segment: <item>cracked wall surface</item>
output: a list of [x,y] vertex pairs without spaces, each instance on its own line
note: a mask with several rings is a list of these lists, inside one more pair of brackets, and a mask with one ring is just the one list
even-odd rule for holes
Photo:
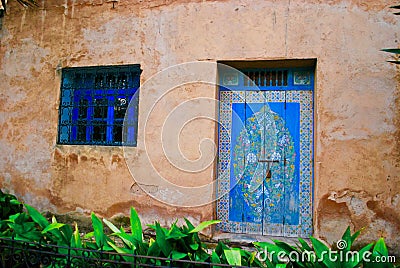
[[[129,206],[135,206],[146,223],[157,219],[167,223],[178,217],[191,217],[195,222],[213,218],[215,209],[213,203],[197,207],[173,207],[152,198],[145,192],[163,195],[169,194],[152,180],[152,174],[141,165],[147,156],[142,133],[138,134],[138,147],[129,151],[129,162],[138,172],[139,180],[135,182],[131,176],[121,148],[92,146],[61,146],[56,144],[60,87],[60,68],[65,67],[140,63],[143,71],[141,78],[142,84],[158,72],[172,65],[192,61],[213,62],[223,60],[317,59],[315,96],[314,201],[314,234],[331,242],[338,239],[349,224],[353,230],[366,227],[360,239],[360,244],[384,236],[389,246],[399,254],[400,204],[400,99],[396,67],[386,62],[391,56],[380,52],[381,48],[397,46],[399,20],[388,7],[398,3],[384,0],[344,0],[330,1],[310,0],[266,1],[222,0],[218,1],[182,0],[135,1],[121,0],[114,4],[103,0],[43,0],[37,9],[25,9],[11,0],[0,33],[0,151],[0,186],[40,209],[60,213],[73,211],[88,212],[92,211],[108,217],[121,213],[129,213]],[[208,85],[185,85],[170,92],[156,108],[154,129],[147,134],[156,169],[174,183],[189,187],[212,183],[215,178],[215,147],[206,143],[199,147],[203,139],[216,141],[217,123],[201,119],[187,124],[180,134],[180,145],[185,158],[194,161],[205,155],[202,171],[194,174],[183,174],[163,156],[159,130],[165,117],[181,102],[198,97],[216,98],[216,88]],[[151,98],[158,93],[156,89],[140,93],[139,125],[143,126],[146,119],[140,111],[152,105]],[[216,114],[216,110],[194,106],[197,110]],[[212,198],[214,194],[212,186],[205,197]],[[195,193],[191,199],[203,198]],[[174,197],[179,200],[179,192]]]

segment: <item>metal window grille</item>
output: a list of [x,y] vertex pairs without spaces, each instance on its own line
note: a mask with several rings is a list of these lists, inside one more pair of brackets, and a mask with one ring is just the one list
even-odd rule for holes
[[122,65],[118,66],[83,67],[63,68],[62,73],[61,90],[59,116],[58,144],[83,145],[136,146],[137,138],[138,102],[141,70],[139,65]]
[[263,86],[267,87],[272,86],[287,86],[288,84],[288,70],[272,70],[264,69],[266,70],[244,71],[245,76],[244,81],[244,86],[252,86],[254,85],[259,86]]
[[225,90],[313,90],[314,84],[314,69],[311,67],[301,67],[281,69],[279,68],[270,69],[266,68],[240,69],[235,70],[231,68],[225,68],[221,67],[219,71],[220,83],[223,87],[220,89]]

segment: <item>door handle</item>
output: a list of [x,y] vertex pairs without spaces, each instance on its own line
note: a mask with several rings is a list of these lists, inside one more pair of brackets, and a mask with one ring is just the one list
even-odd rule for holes
[[267,170],[266,179],[270,179],[272,177],[271,168],[270,170],[270,165],[274,163],[279,163],[279,160],[262,159],[261,159],[259,159],[258,162],[265,163],[269,164],[267,166]]
[[259,159],[258,162],[274,163],[279,163],[279,160],[275,160],[265,159]]

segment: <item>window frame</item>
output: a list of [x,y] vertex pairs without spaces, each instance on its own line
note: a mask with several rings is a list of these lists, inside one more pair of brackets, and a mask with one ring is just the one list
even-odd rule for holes
[[[134,64],[130,65],[97,66],[79,67],[67,67],[62,69],[60,92],[59,114],[57,144],[66,145],[87,145],[110,146],[137,146],[137,134],[140,76],[142,71],[139,64]],[[99,100],[98,104],[95,103]]]

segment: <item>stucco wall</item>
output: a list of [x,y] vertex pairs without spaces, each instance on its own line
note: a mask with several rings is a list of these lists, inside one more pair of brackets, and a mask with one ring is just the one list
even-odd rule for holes
[[[185,62],[214,62],[221,60],[317,59],[315,99],[315,140],[314,233],[330,242],[339,238],[348,224],[357,229],[366,226],[362,238],[369,241],[383,235],[392,248],[399,247],[400,211],[399,93],[395,67],[384,61],[391,57],[378,50],[385,47],[396,47],[399,20],[388,7],[397,1],[320,1],[316,0],[260,1],[188,1],[133,1],[121,0],[114,5],[104,0],[70,1],[42,0],[38,9],[24,9],[12,0],[1,31],[0,63],[1,67],[0,92],[0,186],[40,209],[60,213],[77,210],[86,212],[93,211],[107,217],[120,213],[127,213],[130,206],[135,206],[146,221],[160,220],[165,222],[180,217],[188,216],[196,221],[214,218],[213,203],[198,207],[179,207],[169,206],[148,196],[143,190],[162,196],[166,190],[155,185],[152,171],[145,165],[148,151],[153,155],[154,168],[174,183],[190,187],[211,183],[215,178],[215,148],[209,141],[216,141],[217,125],[213,120],[200,118],[187,124],[180,134],[180,147],[185,157],[190,160],[203,159],[196,164],[203,168],[200,172],[185,172],[170,163],[163,153],[160,131],[167,115],[180,103],[198,97],[215,98],[217,94],[215,85],[189,85],[173,88],[155,107],[150,130],[144,133],[145,113],[165,88],[156,84],[141,90],[140,97],[138,148],[128,149],[128,164],[124,159],[124,150],[116,147],[74,146],[56,145],[61,67],[141,63],[143,84],[162,69]],[[212,103],[202,103],[194,109],[215,117],[217,112]],[[210,187],[207,196],[195,192],[189,200],[212,199],[214,187]],[[134,168],[141,187],[132,179],[127,165]]]

